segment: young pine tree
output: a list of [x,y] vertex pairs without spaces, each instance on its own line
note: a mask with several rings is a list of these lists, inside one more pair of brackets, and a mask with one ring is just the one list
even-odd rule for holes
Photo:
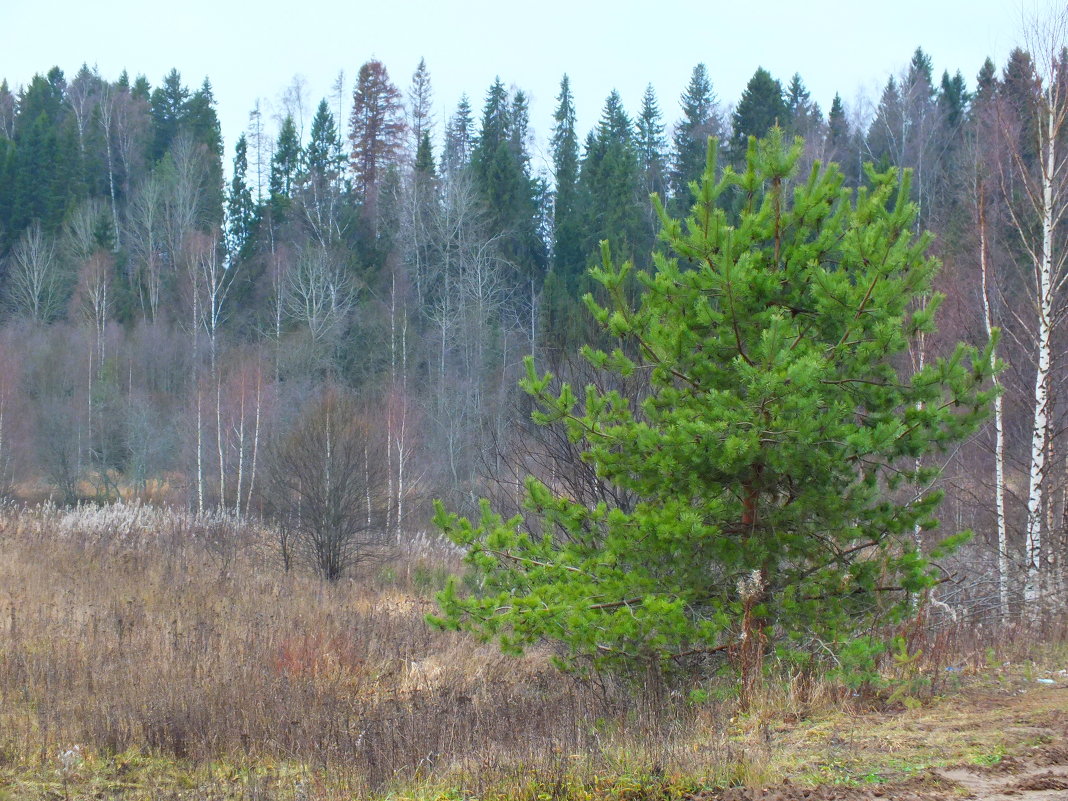
[[[929,487],[934,474],[917,457],[958,444],[984,419],[991,394],[989,357],[964,346],[913,374],[901,368],[910,339],[931,330],[938,297],[929,294],[938,263],[926,254],[930,237],[915,235],[907,176],[871,173],[871,188],[852,194],[836,166],[817,167],[796,185],[791,180],[801,145],[785,146],[777,127],[764,143],[751,139],[741,170],[718,173],[713,146],[694,206],[685,221],[662,215],[664,252],[655,256],[653,272],[637,274],[644,291],[635,307],[627,301],[628,264],[615,265],[604,246],[604,267],[593,272],[612,301],[603,307],[587,296],[587,304],[604,333],[621,341],[612,352],[586,347],[584,355],[595,368],[617,376],[648,376],[647,399],[631,406],[618,392],[558,385],[528,362],[524,389],[538,402],[537,423],[562,426],[610,489],[603,497],[628,499],[621,506],[579,504],[533,476],[526,481],[526,516],[505,521],[484,502],[480,519],[472,522],[438,509],[437,524],[462,548],[482,591],[466,596],[454,582],[440,595],[440,625],[472,631],[512,652],[539,641],[556,642],[561,664],[642,672],[728,654],[752,681],[770,643],[789,651],[845,649],[872,630],[873,621],[891,621],[908,612],[912,598],[936,580],[911,538],[914,526],[934,528],[940,494]],[[932,298],[922,310],[913,300],[923,294]]]

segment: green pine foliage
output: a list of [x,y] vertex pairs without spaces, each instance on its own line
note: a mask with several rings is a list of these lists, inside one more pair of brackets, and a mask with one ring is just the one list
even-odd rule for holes
[[[466,592],[454,581],[439,597],[439,626],[470,631],[513,652],[542,641],[555,643],[561,665],[632,672],[675,667],[736,651],[744,631],[787,652],[834,652],[879,622],[890,623],[908,613],[913,598],[937,580],[913,541],[914,528],[935,529],[940,493],[929,488],[935,469],[921,466],[920,457],[949,449],[977,428],[992,397],[990,355],[962,345],[913,374],[902,368],[910,341],[932,330],[940,298],[930,290],[939,264],[927,254],[930,235],[916,235],[907,174],[870,172],[868,189],[848,190],[836,165],[815,166],[809,175],[794,179],[801,142],[788,147],[776,127],[765,141],[749,140],[742,169],[718,169],[714,144],[689,217],[672,220],[660,206],[663,247],[651,272],[637,273],[644,290],[636,304],[625,297],[632,266],[617,264],[604,246],[603,267],[592,272],[611,302],[585,301],[603,332],[619,341],[615,350],[584,349],[591,366],[612,377],[647,377],[645,400],[631,404],[619,392],[560,385],[528,361],[523,389],[537,401],[536,423],[563,427],[619,504],[579,504],[543,480],[526,480],[525,514],[506,521],[483,502],[480,518],[472,521],[438,507],[436,523],[465,552],[476,591]],[[969,536],[952,532],[940,547],[945,551]]]

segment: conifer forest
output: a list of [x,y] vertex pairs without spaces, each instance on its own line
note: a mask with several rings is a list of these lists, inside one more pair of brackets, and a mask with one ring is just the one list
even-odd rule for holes
[[[937,74],[920,45],[867,105],[811,95],[802,76],[755,71],[739,97],[722,97],[712,60],[636,98],[610,93],[592,130],[579,130],[570,78],[561,75],[551,117],[532,119],[527,95],[507,77],[474,87],[443,117],[430,64],[386,64],[373,58],[321,100],[288,89],[274,114],[252,107],[245,130],[225,149],[212,80],[190,81],[179,65],[164,75],[48,67],[0,83],[0,798],[345,798],[394,792],[409,798],[742,798],[819,760],[768,723],[777,714],[792,727],[816,709],[923,711],[975,665],[1005,672],[1038,642],[1064,650],[1068,572],[1068,13],[1023,31],[1008,56]],[[1011,788],[952,773],[953,759],[988,766],[1016,746],[942,732],[948,761],[909,769],[943,772],[890,797],[942,799],[948,781],[982,799]],[[849,740],[852,751],[808,782],[899,780],[902,769]],[[1029,697],[1041,748],[1062,741],[1063,707]],[[1015,788],[1026,799],[1068,787],[1065,759],[1048,758],[1049,786]],[[961,713],[1000,733],[1007,724],[969,694]]]

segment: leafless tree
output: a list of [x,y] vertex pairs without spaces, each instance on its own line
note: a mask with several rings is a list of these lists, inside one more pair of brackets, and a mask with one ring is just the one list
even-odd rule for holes
[[295,74],[289,85],[282,93],[280,98],[281,112],[278,116],[278,123],[286,116],[292,116],[298,132],[298,141],[303,142],[305,130],[305,109],[308,97],[307,80],[303,75]]
[[356,302],[356,289],[329,251],[321,247],[307,246],[299,252],[294,268],[288,272],[283,302],[286,315],[308,329],[313,341],[317,343],[332,341],[337,335]]
[[47,322],[59,314],[63,307],[64,279],[54,242],[43,233],[40,223],[35,220],[23,233],[13,249],[8,270],[7,300],[14,312],[40,322]]
[[73,80],[69,83],[66,93],[66,99],[73,112],[78,132],[80,150],[84,158],[86,133],[98,100],[98,93],[100,86],[103,82],[95,71],[91,71],[84,62]]
[[98,103],[98,118],[105,145],[105,152],[108,174],[108,181],[114,239],[113,247],[117,252],[121,243],[121,229],[119,219],[116,192],[116,168],[113,144],[113,130],[119,98],[111,86],[103,82],[100,88]]
[[135,265],[131,270],[132,283],[137,289],[143,315],[147,320],[156,321],[159,312],[163,287],[165,253],[163,219],[164,212],[163,199],[165,188],[161,179],[156,176],[149,176],[132,199],[128,212],[127,238],[131,253],[131,262]]
[[296,422],[292,429],[277,439],[270,448],[263,491],[266,512],[285,529],[295,546],[328,581],[335,581],[357,566],[382,554],[386,542],[384,522],[388,503],[383,465],[374,455],[382,452],[381,436],[360,412],[353,400],[340,389],[329,388]]
[[[1052,550],[1042,536],[1049,533],[1050,502],[1048,457],[1052,446],[1051,435],[1055,365],[1054,337],[1068,313],[1068,252],[1055,234],[1068,214],[1068,150],[1063,139],[1068,129],[1068,80],[1065,74],[1064,54],[1068,36],[1068,10],[1029,22],[1024,34],[1029,55],[1031,94],[1019,111],[1006,103],[999,105],[1002,135],[1008,149],[1007,168],[1000,173],[1003,195],[1016,201],[1005,204],[1015,233],[1031,265],[1028,290],[1036,316],[1024,326],[1031,332],[1034,370],[1030,460],[1027,499],[1024,601],[1028,616],[1039,615],[1051,576]],[[1034,141],[1026,141],[1028,132],[1033,133]]]

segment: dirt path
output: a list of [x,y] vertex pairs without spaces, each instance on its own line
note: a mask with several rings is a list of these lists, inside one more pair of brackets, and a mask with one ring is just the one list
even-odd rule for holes
[[968,797],[984,801],[1060,801],[1068,800],[1068,764],[1044,765],[1037,762],[1019,764],[1016,770],[1007,773],[983,772],[961,768],[940,771],[939,775],[947,781],[957,784],[967,792]]
[[1003,678],[996,682],[959,691],[920,709],[857,715],[850,719],[833,718],[777,732],[769,748],[774,757],[772,775],[799,777],[774,786],[711,791],[692,797],[697,801],[963,801],[1068,801],[1068,680],[1059,678],[1055,687],[1028,680]]

